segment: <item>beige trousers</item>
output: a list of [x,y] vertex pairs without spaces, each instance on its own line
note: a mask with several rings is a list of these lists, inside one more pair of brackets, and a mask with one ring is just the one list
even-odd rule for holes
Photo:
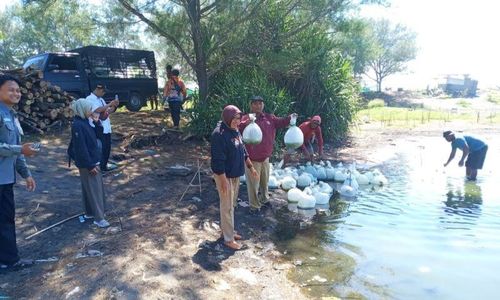
[[95,220],[99,221],[104,219],[105,203],[105,197],[102,176],[100,172],[96,175],[91,175],[88,169],[84,168],[79,169],[81,182],[82,186],[82,197],[85,214],[88,215],[94,216]]
[[240,178],[227,178],[229,183],[228,192],[224,194],[221,189],[221,178],[218,176],[214,176],[220,200],[220,225],[225,241],[228,242],[234,241],[234,236],[235,232],[234,227],[234,209],[237,202],[239,190],[239,186]]
[[268,202],[268,184],[270,173],[270,167],[269,158],[262,162],[251,161],[259,177],[255,178],[252,177],[250,169],[245,168],[245,172],[247,188],[250,205],[252,209],[260,209],[262,205]]

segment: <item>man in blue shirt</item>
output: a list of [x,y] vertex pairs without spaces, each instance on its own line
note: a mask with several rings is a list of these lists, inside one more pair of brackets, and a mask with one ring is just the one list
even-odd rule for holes
[[478,169],[482,169],[488,148],[487,144],[479,139],[467,135],[463,136],[457,136],[451,131],[444,131],[443,136],[447,141],[451,143],[452,149],[448,161],[444,165],[445,167],[452,161],[455,156],[457,148],[462,150],[463,154],[458,166],[463,167],[465,158],[467,157],[467,161],[465,162],[466,170],[466,176],[468,180],[474,181],[477,177],[477,173]]
[[36,152],[31,143],[21,145],[21,135],[23,135],[23,131],[12,107],[20,102],[21,94],[18,79],[7,75],[0,75],[0,269],[4,269],[15,266],[21,266],[24,262],[20,260],[16,244],[15,221],[15,206],[13,190],[13,186],[16,181],[16,172],[20,174],[26,181],[27,187],[29,191],[34,191],[36,184],[32,177],[27,165],[24,156],[33,156]]

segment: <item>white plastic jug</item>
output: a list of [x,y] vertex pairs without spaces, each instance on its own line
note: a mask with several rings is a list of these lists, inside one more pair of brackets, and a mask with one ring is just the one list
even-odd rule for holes
[[345,184],[343,184],[340,189],[340,193],[342,196],[349,197],[355,197],[357,194],[357,190],[350,186]]
[[301,147],[304,142],[304,137],[302,132],[301,129],[296,126],[296,117],[292,116],[290,123],[290,127],[285,134],[284,139],[285,144],[288,149],[296,149],[300,147]]
[[313,194],[315,195],[314,196],[316,201],[316,205],[323,205],[328,204],[330,199],[330,195],[326,193],[321,192],[317,192]]
[[269,179],[268,183],[268,187],[272,189],[275,189],[279,187],[279,182],[275,176],[270,176]]
[[327,177],[326,180],[331,180],[332,182],[335,178],[335,175],[336,169],[330,166],[325,168],[326,176]]
[[291,189],[296,187],[297,183],[295,179],[293,177],[289,176],[285,176],[281,181],[281,186],[283,190],[287,191]]
[[337,169],[334,176],[334,180],[340,182],[342,182],[346,180],[348,175],[347,174],[344,169]]
[[291,188],[287,193],[287,198],[288,202],[293,203],[298,203],[302,197],[302,191],[297,188]]
[[298,203],[298,208],[301,209],[310,209],[314,208],[316,204],[316,200],[314,196],[313,197],[312,192],[310,188],[306,188],[302,193],[301,198]]
[[246,127],[243,132],[243,139],[244,143],[249,144],[260,144],[262,140],[262,131],[259,126],[255,123],[255,118],[256,120],[255,114],[249,114],[249,118],[252,122],[247,126]]
[[327,180],[327,178],[326,169],[322,166],[319,167],[315,169],[317,169],[317,179],[320,180]]
[[364,174],[358,174],[360,175],[356,176],[356,179],[359,185],[368,185],[370,182],[371,181],[367,178],[369,177]]
[[309,173],[302,173],[299,177],[297,181],[297,186],[303,188],[310,186],[312,182],[310,175],[307,174]]

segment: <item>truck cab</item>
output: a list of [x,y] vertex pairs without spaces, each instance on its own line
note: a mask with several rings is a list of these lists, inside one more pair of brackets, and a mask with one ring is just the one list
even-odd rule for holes
[[23,66],[24,70],[28,68],[42,71],[44,79],[52,84],[60,87],[65,91],[76,97],[87,97],[98,83],[105,84],[108,90],[104,97],[107,102],[112,101],[117,94],[120,100],[120,105],[124,105],[131,111],[139,111],[147,102],[148,97],[158,97],[158,87],[156,73],[156,64],[153,51],[136,50],[102,47],[89,46],[60,53],[46,53],[29,58]]

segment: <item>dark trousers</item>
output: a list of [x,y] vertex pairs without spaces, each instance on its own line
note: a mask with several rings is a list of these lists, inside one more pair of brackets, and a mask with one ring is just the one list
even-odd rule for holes
[[182,102],[180,101],[169,101],[169,106],[173,121],[174,125],[175,126],[179,126],[180,120],[180,113],[182,105]]
[[19,260],[18,251],[16,244],[15,219],[15,207],[13,189],[13,184],[8,184],[4,185],[0,185],[0,264],[11,264],[15,263]]
[[110,155],[111,149],[111,134],[103,134],[101,139],[102,145],[102,156],[101,160],[100,165],[101,170],[107,170],[107,166]]

